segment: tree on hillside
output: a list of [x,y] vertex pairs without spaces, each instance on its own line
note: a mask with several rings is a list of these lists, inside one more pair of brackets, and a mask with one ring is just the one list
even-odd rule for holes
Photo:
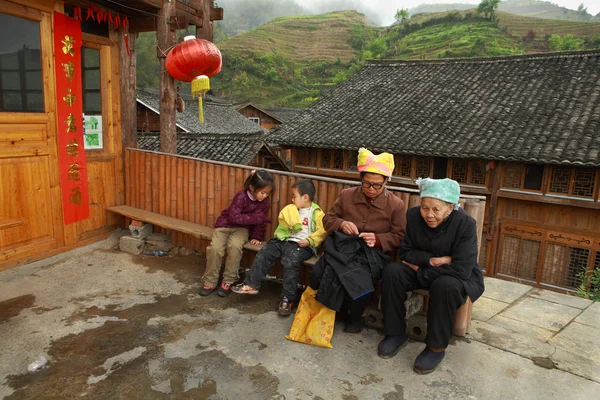
[[395,19],[398,24],[401,24],[408,20],[409,16],[409,14],[408,9],[397,9],[396,13],[394,17]]
[[477,9],[477,13],[482,14],[491,21],[494,21],[496,17],[496,11],[498,8],[500,0],[482,0]]

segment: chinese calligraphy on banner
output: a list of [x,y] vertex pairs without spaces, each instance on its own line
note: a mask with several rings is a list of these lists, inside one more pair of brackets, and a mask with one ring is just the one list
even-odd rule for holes
[[57,102],[58,140],[60,179],[65,225],[89,218],[89,209],[86,155],[84,149],[82,110],[81,46],[82,39],[80,22],[61,13],[54,12],[54,38]]

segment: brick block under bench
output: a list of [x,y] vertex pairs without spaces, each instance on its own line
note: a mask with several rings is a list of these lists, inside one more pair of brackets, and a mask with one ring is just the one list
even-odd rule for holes
[[[175,218],[129,206],[122,205],[108,208],[109,211],[122,215],[136,221],[141,221],[167,229],[173,230],[191,235],[197,238],[211,240],[214,230],[214,228]],[[458,336],[465,336],[471,323],[472,304],[468,296],[465,302],[455,315],[454,328],[453,333]],[[423,311],[427,313],[427,307],[429,292],[425,290],[416,290],[415,293],[424,296]],[[258,252],[264,245],[255,246],[249,243],[244,244],[244,249],[253,252]],[[309,259],[305,261],[304,265],[308,267],[312,267],[318,259],[315,255]],[[306,268],[303,275],[304,277],[301,281],[308,282],[308,274],[311,268]],[[378,304],[378,298],[375,303]]]

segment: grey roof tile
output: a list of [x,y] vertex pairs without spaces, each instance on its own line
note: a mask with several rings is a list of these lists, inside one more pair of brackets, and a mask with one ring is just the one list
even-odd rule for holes
[[600,166],[600,51],[573,52],[475,59],[407,61],[391,60],[368,62],[362,71],[336,87],[291,121],[274,129],[268,141],[284,145],[356,150],[364,146],[376,151],[432,156],[513,160],[543,163],[579,164]]
[[[207,95],[204,102],[204,108],[205,124],[200,123],[198,119],[198,102],[182,96],[185,100],[185,109],[183,113],[176,113],[176,119],[177,125],[185,129],[187,133],[178,133],[177,138],[177,154],[193,157],[239,164],[248,164],[260,150],[268,136],[268,130],[240,115],[232,105],[220,99]],[[138,89],[137,94],[138,101],[159,113],[159,104],[158,91],[154,89]],[[141,149],[153,151],[160,151],[160,145],[159,134],[138,134],[138,144]]]

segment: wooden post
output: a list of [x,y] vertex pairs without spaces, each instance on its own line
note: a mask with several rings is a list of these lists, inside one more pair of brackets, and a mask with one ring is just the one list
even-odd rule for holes
[[203,10],[202,19],[202,26],[196,26],[196,37],[208,40],[212,42],[213,40],[213,24],[210,18],[211,10],[214,6],[214,0],[204,0],[203,5],[202,12]]
[[157,27],[158,55],[160,67],[160,151],[166,153],[171,153],[175,154],[177,145],[175,112],[176,110],[175,99],[176,101],[174,80],[166,71],[166,56],[175,42],[175,31],[171,25],[171,16],[175,16],[176,12],[176,0],[163,0],[163,5],[159,12],[157,19]]
[[128,35],[129,41],[130,55],[127,54],[125,42],[125,36],[121,34],[119,36],[121,91],[121,112],[122,140],[123,150],[129,147],[133,148],[137,148],[136,91],[136,58],[135,47],[137,34],[130,31]]

